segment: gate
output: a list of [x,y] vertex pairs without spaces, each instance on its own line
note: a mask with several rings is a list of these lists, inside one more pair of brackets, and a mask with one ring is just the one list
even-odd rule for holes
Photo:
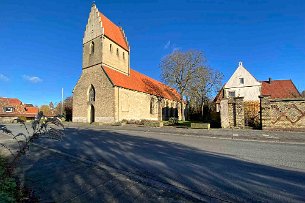
[[245,126],[251,127],[254,128],[259,128],[260,124],[260,102],[258,101],[245,101],[244,104],[244,110]]

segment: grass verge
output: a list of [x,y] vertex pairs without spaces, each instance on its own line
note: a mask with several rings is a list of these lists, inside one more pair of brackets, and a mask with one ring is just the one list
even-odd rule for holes
[[17,202],[21,195],[19,192],[17,184],[15,179],[6,174],[5,170],[8,163],[7,162],[6,158],[0,155],[0,202]]

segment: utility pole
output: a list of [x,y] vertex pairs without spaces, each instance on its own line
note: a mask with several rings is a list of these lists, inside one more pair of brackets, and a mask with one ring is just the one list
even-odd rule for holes
[[62,87],[62,95],[61,108],[61,115],[63,115],[63,99],[64,89]]

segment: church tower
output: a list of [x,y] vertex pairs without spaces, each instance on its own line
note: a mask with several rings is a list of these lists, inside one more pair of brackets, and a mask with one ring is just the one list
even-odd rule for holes
[[106,66],[117,71],[127,75],[131,74],[130,73],[130,50],[127,39],[124,32],[122,28],[116,25],[98,10],[95,4],[92,4],[91,10],[84,35],[83,42],[83,61],[82,68],[85,69],[98,65]]

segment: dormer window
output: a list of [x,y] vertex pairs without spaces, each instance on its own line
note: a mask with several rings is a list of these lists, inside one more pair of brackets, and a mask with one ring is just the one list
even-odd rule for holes
[[93,54],[94,52],[94,42],[91,42],[90,47],[90,54]]
[[112,52],[112,44],[110,44],[110,52]]
[[244,78],[239,78],[239,81],[242,86],[244,83]]
[[5,107],[4,106],[3,111],[7,113],[11,113],[15,110],[14,109],[13,107]]
[[117,47],[116,53],[118,57],[119,55],[119,49]]

